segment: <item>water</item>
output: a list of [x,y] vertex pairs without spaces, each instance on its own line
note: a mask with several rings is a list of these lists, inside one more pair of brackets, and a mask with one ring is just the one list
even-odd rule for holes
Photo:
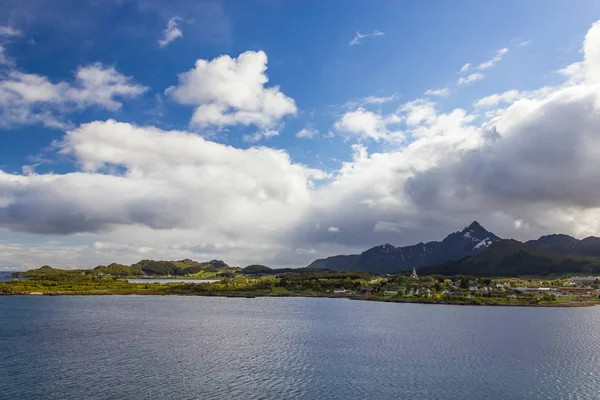
[[127,281],[131,283],[140,283],[144,284],[151,283],[207,283],[212,283],[219,282],[219,280],[201,279],[188,279],[166,278],[128,278]]
[[14,280],[24,280],[29,278],[16,278],[11,276],[15,271],[0,271],[0,282],[4,282]]
[[0,398],[5,399],[286,399],[533,399],[600,399],[600,349],[600,308],[563,309],[443,306],[365,302],[340,299],[274,298],[243,299],[166,296],[0,297]]

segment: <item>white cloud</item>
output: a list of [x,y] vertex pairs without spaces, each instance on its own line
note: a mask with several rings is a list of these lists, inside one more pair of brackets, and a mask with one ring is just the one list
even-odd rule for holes
[[449,89],[447,88],[441,88],[439,89],[430,89],[424,92],[424,95],[429,96],[434,96],[443,97],[448,95],[449,93]]
[[494,107],[502,103],[509,103],[514,101],[520,97],[522,93],[517,90],[510,90],[502,93],[490,95],[478,100],[474,103],[474,107],[479,108]]
[[405,120],[407,125],[410,126],[418,125],[424,122],[431,122],[436,116],[435,103],[431,101],[422,99],[419,99],[406,103],[400,107],[399,111],[400,111],[406,115]]
[[13,66],[14,64],[14,60],[10,57],[6,55],[6,50],[4,46],[0,45],[0,65],[4,65]]
[[174,17],[169,20],[166,28],[163,32],[163,38],[158,41],[159,47],[165,47],[173,41],[183,36],[182,32],[178,25],[178,21],[182,19],[178,17]]
[[349,101],[343,105],[344,108],[353,109],[361,106],[376,105],[380,105],[391,102],[395,100],[399,97],[398,93],[394,93],[389,96],[372,96],[374,95],[363,97],[364,98],[353,99]]
[[127,99],[136,97],[147,91],[146,87],[135,83],[129,78],[116,71],[113,67],[104,66],[99,63],[77,68],[74,84],[63,82],[53,83],[47,78],[43,76],[12,70],[0,79],[0,126],[26,125],[39,123],[52,128],[61,128],[65,126],[62,116],[65,112],[94,106],[113,111],[119,110],[123,104],[117,99],[122,98]]
[[463,65],[460,70],[459,73],[464,73],[468,71],[471,66],[471,64],[469,63],[467,63]]
[[472,83],[481,80],[485,78],[484,74],[480,72],[476,72],[476,73],[471,74],[466,77],[460,77],[457,82],[457,85],[462,85]]
[[393,101],[398,97],[397,93],[395,93],[390,96],[368,96],[362,99],[363,104],[382,104]]
[[372,139],[377,141],[382,140],[402,140],[403,135],[399,132],[394,132],[389,129],[389,125],[400,122],[400,120],[396,115],[392,115],[385,117],[380,114],[369,111],[361,107],[343,114],[333,126],[339,132],[347,135],[356,136],[362,139]]
[[[138,127],[110,120],[86,124],[68,132],[60,145],[62,154],[74,156],[83,171],[59,175],[13,175],[0,172],[0,223],[13,229],[44,233],[96,232],[112,229],[116,226],[132,224],[158,229],[192,228],[234,233],[239,228],[252,226],[260,232],[262,226],[269,226],[273,229],[296,218],[310,198],[308,180],[321,177],[321,172],[292,164],[285,152],[262,147],[243,150],[211,142],[190,133],[173,131],[166,132],[150,127]],[[109,171],[114,167],[121,167],[127,172],[110,174],[99,171]]]
[[531,40],[527,40],[522,42],[518,45],[523,46],[527,46],[533,43],[532,42]]
[[504,56],[509,50],[508,48],[502,48],[496,52],[496,55],[491,59],[485,62],[481,63],[477,68],[481,70],[490,68],[494,66],[500,61],[502,60]]
[[327,231],[333,233],[339,233],[340,231],[340,229],[334,226],[330,226]]
[[[0,240],[23,233],[81,234],[76,240],[89,240],[84,247],[63,246],[67,259],[53,246],[38,245],[36,258],[59,266],[113,261],[132,262],[140,258],[174,259],[189,257],[203,260],[221,257],[231,264],[306,265],[315,258],[335,254],[354,254],[374,245],[390,242],[401,245],[440,238],[476,219],[501,236],[525,239],[556,231],[581,236],[600,233],[600,110],[600,24],[594,24],[585,37],[583,61],[578,63],[578,75],[569,77],[560,85],[527,92],[492,95],[480,105],[491,108],[489,116],[476,116],[461,108],[443,113],[432,100],[417,99],[403,104],[395,113],[387,115],[360,109],[344,114],[336,123],[348,135],[388,141],[392,125],[401,123],[408,140],[401,146],[376,145],[370,152],[365,145],[352,143],[352,158],[331,174],[294,163],[287,152],[263,147],[240,149],[212,142],[188,132],[166,131],[111,121],[89,123],[69,131],[61,142],[60,152],[73,158],[79,169],[73,173],[19,174],[0,173]],[[28,247],[0,243],[0,257],[8,261],[34,257]],[[52,99],[53,92],[41,85],[42,90],[28,95]],[[334,235],[325,226],[340,229]]]
[[275,130],[265,130],[263,131],[258,131],[252,134],[246,134],[242,136],[243,141],[250,143],[255,143],[260,141],[264,139],[268,139],[275,136],[279,135],[279,131]]
[[370,33],[362,34],[358,31],[357,31],[355,36],[349,43],[350,46],[358,45],[361,44],[363,38],[372,37],[383,36],[384,34],[385,33],[378,30],[374,31]]
[[220,128],[233,125],[254,125],[263,129],[273,128],[279,124],[286,115],[295,115],[297,111],[296,105],[293,99],[283,94],[278,86],[264,87],[268,80],[266,73],[267,65],[267,55],[262,51],[247,51],[234,58],[226,55],[218,57],[212,60],[197,60],[194,69],[179,75],[179,85],[167,88],[166,93],[179,103],[195,106],[195,111],[190,122],[190,126],[198,128],[213,126]]
[[0,37],[12,37],[21,36],[22,32],[21,31],[10,26],[0,26]]
[[313,128],[302,128],[295,136],[299,138],[311,139],[318,135],[319,131]]

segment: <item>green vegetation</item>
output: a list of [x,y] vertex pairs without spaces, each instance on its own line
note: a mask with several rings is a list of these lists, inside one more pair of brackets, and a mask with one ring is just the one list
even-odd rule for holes
[[[433,275],[423,276],[415,280],[406,273],[381,275],[365,272],[315,270],[302,268],[281,270],[255,265],[242,269],[216,264],[200,263],[185,260],[173,262],[155,262],[145,261],[129,266],[113,264],[89,270],[61,270],[45,266],[39,269],[17,274],[30,278],[0,283],[0,295],[31,294],[64,295],[83,294],[95,295],[118,294],[189,295],[240,296],[248,297],[265,296],[294,296],[339,297],[362,300],[477,305],[538,306],[574,306],[593,305],[598,303],[600,280],[591,280],[573,282],[568,278],[494,278],[470,275],[457,275],[453,276]],[[194,273],[182,276],[192,276],[200,273],[218,275],[220,279],[214,283],[177,282],[164,284],[158,283],[128,283],[122,276],[148,276],[149,270],[156,274],[173,274],[173,265],[181,276],[181,272],[193,268]]]
[[51,276],[56,274],[79,275],[107,275],[124,278],[129,277],[165,277],[172,276],[180,278],[185,277],[205,279],[232,276],[241,269],[229,266],[221,260],[214,260],[207,262],[199,262],[186,259],[178,261],[165,261],[143,260],[135,264],[128,266],[114,263],[107,266],[99,266],[91,270],[65,270],[55,269],[49,266],[45,266],[38,269],[21,272],[14,275],[17,277],[24,277],[37,278]]
[[600,274],[600,257],[581,255],[569,255],[549,252],[514,240],[502,240],[493,244],[485,251],[473,256],[439,265],[419,269],[420,274],[439,274],[448,276],[461,274],[491,277],[506,276],[537,276],[562,275],[567,273],[584,274]]

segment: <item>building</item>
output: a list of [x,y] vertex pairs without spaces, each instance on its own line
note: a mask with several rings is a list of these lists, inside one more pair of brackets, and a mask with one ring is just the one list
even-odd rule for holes
[[344,288],[334,288],[334,293],[336,294],[340,294],[345,293],[348,291]]
[[415,268],[414,267],[411,273],[410,278],[414,280],[418,280],[419,278],[418,276]]
[[384,295],[387,296],[396,296],[398,293],[398,291],[390,290],[386,290],[385,292],[384,290]]
[[571,278],[571,284],[585,283],[588,284],[594,283],[598,278],[599,277],[591,276],[584,276],[586,277],[579,276],[575,276]]

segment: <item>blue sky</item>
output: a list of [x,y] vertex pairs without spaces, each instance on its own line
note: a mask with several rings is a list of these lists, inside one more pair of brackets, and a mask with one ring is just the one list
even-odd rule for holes
[[[599,234],[596,223],[581,224],[597,206],[574,195],[569,200],[545,187],[533,192],[506,189],[499,195],[489,188],[458,181],[448,190],[454,197],[476,192],[479,203],[466,208],[461,198],[444,199],[444,208],[434,202],[442,191],[421,185],[439,169],[451,170],[487,146],[482,142],[492,128],[503,138],[520,123],[530,123],[542,108],[522,110],[518,120],[509,112],[527,100],[544,105],[577,83],[594,93],[594,86],[577,75],[557,72],[580,62],[583,69],[594,69],[582,49],[590,28],[600,16],[600,3],[593,1],[388,1],[241,1],[69,0],[8,2],[0,12],[1,78],[0,169],[5,175],[0,187],[0,254],[0,267],[31,267],[42,260],[22,253],[52,250],[48,260],[62,266],[89,266],[110,261],[132,262],[141,257],[217,257],[237,263],[263,262],[278,265],[301,265],[328,253],[360,251],[386,240],[396,245],[435,239],[476,219],[506,236],[524,238],[556,229],[576,235]],[[130,203],[96,181],[111,177],[114,182],[140,176],[155,179],[144,187],[172,181],[166,174],[187,166],[218,187],[219,196],[234,196],[219,206],[188,205],[189,200],[207,187],[164,186],[163,190],[183,197],[151,193]],[[127,130],[133,126],[145,131],[133,148],[155,149],[148,132],[157,129],[167,138],[173,130],[187,132],[190,148],[201,147],[209,159],[171,160],[160,172],[120,157],[121,147],[131,145]],[[83,198],[87,185],[97,185],[106,196],[120,200],[111,205]],[[243,222],[210,221],[209,215],[232,215],[239,209],[258,218]],[[221,164],[208,156],[221,151],[246,157],[220,170]],[[241,68],[228,76],[214,61],[224,55]],[[240,59],[248,54],[248,68],[266,68],[266,73],[242,76]],[[473,106],[480,98],[504,93],[504,100],[491,101],[491,109]],[[254,169],[253,148],[260,152],[259,160],[274,158],[274,164]],[[59,213],[75,209],[79,223],[65,227],[60,222],[72,218]],[[95,136],[88,124],[95,122],[115,138]],[[530,211],[538,208],[561,215],[552,220]],[[53,196],[57,190],[75,190],[74,199]],[[498,204],[482,207],[491,195],[508,198]],[[180,144],[165,142],[161,150],[172,155]],[[496,156],[488,154],[478,162],[491,169]],[[53,177],[65,181],[63,189],[57,183],[40,185]],[[170,210],[184,207],[188,214],[172,216]],[[512,179],[501,171],[489,172],[501,180]],[[32,209],[43,223],[36,225],[28,214]],[[208,68],[194,70],[196,60],[204,60]],[[524,147],[522,155],[534,157],[532,147]],[[443,90],[442,95],[425,95],[426,90]],[[186,72],[199,81],[182,81]],[[211,107],[225,104],[217,116]],[[113,210],[110,216],[97,214],[98,210]],[[249,191],[235,192],[251,181]],[[303,128],[311,137],[296,137]],[[248,177],[236,180],[244,167]],[[351,44],[358,32],[366,36]],[[45,100],[30,100],[44,92]],[[108,120],[124,124],[117,129]],[[199,110],[211,113],[192,117]],[[225,180],[234,187],[218,186]],[[222,86],[212,86],[221,76]],[[345,222],[357,215],[355,224]],[[248,99],[239,94],[248,89]],[[150,153],[161,160],[164,154]]]

